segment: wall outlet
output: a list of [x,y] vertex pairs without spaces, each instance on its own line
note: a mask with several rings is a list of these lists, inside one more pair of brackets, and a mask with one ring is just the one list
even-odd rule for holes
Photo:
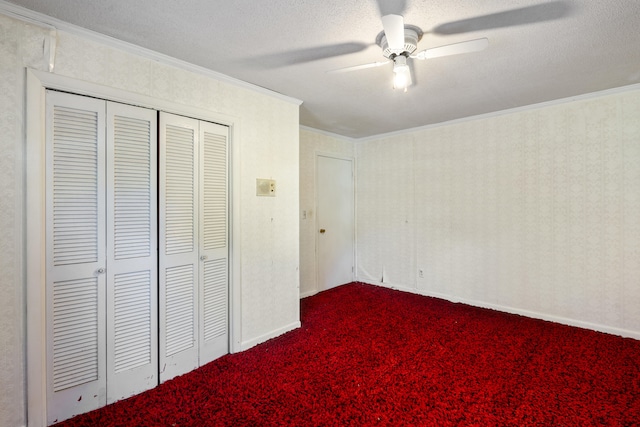
[[424,278],[424,273],[422,269],[419,269],[418,272],[418,277],[420,278]]

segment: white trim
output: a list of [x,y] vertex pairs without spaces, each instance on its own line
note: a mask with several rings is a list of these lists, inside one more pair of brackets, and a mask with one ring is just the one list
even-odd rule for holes
[[568,103],[588,100],[602,97],[612,95],[640,90],[640,83],[633,84],[569,97],[518,107],[450,120],[401,130],[358,138],[344,136],[327,131],[306,126],[300,125],[300,129],[329,136],[346,141],[354,143],[361,143],[374,141],[417,132],[447,126],[478,120],[484,119],[533,110],[551,107]]
[[299,297],[301,299],[312,296],[317,294],[319,292],[316,290],[311,290],[300,294]]
[[229,242],[229,254],[231,261],[229,272],[230,289],[229,296],[231,300],[230,311],[229,349],[231,354],[242,351],[242,289],[241,285],[242,281],[241,223],[241,193],[240,189],[241,177],[241,131],[240,120],[236,119],[234,127],[229,127],[230,158],[231,172],[229,190],[230,213],[229,218],[230,235]]
[[[323,151],[316,150],[314,153],[316,157],[319,156],[327,157],[342,160],[346,160],[354,162],[355,160],[354,156],[345,155],[338,153]],[[355,169],[353,171],[355,174]]]
[[297,321],[287,325],[259,336],[255,338],[242,342],[241,351],[247,350],[257,345],[274,338],[301,327],[301,321]]
[[605,96],[633,91],[640,90],[640,83],[624,86],[558,99],[519,107],[518,107],[461,118],[392,132],[380,134],[359,138],[351,138],[355,143],[368,142],[397,136],[447,126],[478,120],[533,110],[551,107],[568,103],[588,100]]
[[141,94],[131,92],[69,77],[28,68],[28,73],[32,74],[48,88],[104,99],[111,101],[147,108],[221,124],[231,127],[240,121],[239,117],[186,105],[178,104],[171,101],[164,100]]
[[12,18],[31,24],[49,29],[56,29],[53,25],[46,22],[47,21],[51,21],[56,19],[8,2],[4,0],[0,0],[0,13]]
[[569,97],[539,103],[492,112],[436,123],[385,133],[358,138],[343,136],[323,130],[314,128],[308,126],[300,125],[300,129],[325,135],[357,144],[379,140],[436,128],[458,124],[473,121],[533,110],[551,107],[568,103],[582,101],[623,93],[640,90],[640,83],[633,84]]
[[240,136],[241,122],[240,118],[178,104],[49,73],[26,69],[26,162],[25,166],[26,176],[26,287],[27,359],[26,363],[27,381],[27,414],[29,426],[46,426],[46,420],[46,349],[45,303],[43,290],[45,282],[45,246],[44,177],[45,163],[44,146],[45,88],[61,90],[178,114],[229,126],[229,141],[232,150],[230,188],[232,198],[231,213],[230,262],[230,353],[242,351],[241,273],[240,180]]
[[[22,119],[19,124],[19,137],[20,143],[16,144],[14,150],[15,155],[14,166],[16,172],[14,187],[15,193],[14,208],[15,206],[14,218],[13,253],[17,255],[14,261],[14,270],[17,274],[15,284],[19,285],[20,292],[15,294],[19,297],[19,308],[16,312],[20,317],[20,326],[17,332],[20,339],[20,355],[27,355],[27,312],[26,304],[27,298],[25,285],[26,281],[26,225],[26,182],[27,172],[24,167],[27,157],[26,138],[26,122]],[[22,377],[21,412],[22,418],[26,424],[26,389],[28,378],[25,360],[23,357],[20,368]],[[21,67],[13,67],[19,89],[17,93],[26,94],[25,69]],[[26,96],[18,97],[17,108],[23,115],[26,109]]]
[[212,78],[222,82],[298,105],[302,104],[301,100],[240,80],[218,72],[165,55],[143,47],[108,36],[63,21],[53,17],[0,0],[0,12],[16,19],[49,29],[54,29],[82,37],[86,39],[100,43],[113,48],[156,61],[162,64],[168,65]]
[[371,281],[359,280],[364,283],[419,295],[423,296],[436,298],[455,303],[460,303],[476,307],[491,309],[506,313],[519,315],[527,317],[595,331],[636,339],[640,339],[640,332],[589,322],[528,310],[516,308],[499,304],[490,303],[478,300],[457,297],[452,295],[426,291],[421,289],[405,287],[401,285],[396,285]]
[[44,296],[45,278],[45,193],[44,173],[45,169],[45,133],[45,105],[44,88],[40,80],[33,74],[26,71],[26,120],[25,139],[26,153],[24,170],[26,175],[26,210],[25,214],[26,236],[26,315],[27,341],[26,362],[27,390],[27,420],[29,426],[46,426],[46,350],[45,300]]
[[345,136],[334,133],[324,130],[318,129],[304,125],[299,125],[301,131],[302,130],[319,134],[329,137],[353,143],[354,142],[358,141],[358,139]]

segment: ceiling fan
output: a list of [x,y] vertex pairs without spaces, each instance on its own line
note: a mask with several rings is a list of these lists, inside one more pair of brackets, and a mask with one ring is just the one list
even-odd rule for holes
[[[487,38],[480,38],[423,50],[416,53],[418,43],[425,32],[419,27],[405,24],[402,14],[406,9],[407,0],[376,0],[382,20],[383,31],[376,36],[376,44],[381,47],[385,61],[347,67],[329,71],[328,73],[339,73],[383,66],[393,62],[394,87],[404,90],[412,84],[410,60],[422,60],[465,53],[480,51],[486,48],[489,42]],[[541,3],[463,19],[444,23],[429,29],[427,33],[442,35],[451,35],[483,31],[560,19],[568,15],[571,11],[572,7],[568,0],[549,0]],[[370,44],[358,42],[347,42],[339,44],[319,46],[273,53],[251,57],[251,66],[258,64],[268,68],[273,68],[285,65],[292,65],[360,52],[368,48]]]
[[329,71],[329,73],[340,73],[382,66],[393,62],[393,88],[406,91],[412,83],[411,71],[408,63],[409,59],[422,60],[484,50],[489,44],[487,38],[480,38],[432,48],[426,49],[416,53],[418,43],[423,36],[423,32],[419,27],[411,25],[405,25],[403,16],[395,14],[389,14],[382,17],[383,31],[376,37],[376,44],[382,48],[382,53],[386,60],[372,63],[347,67]]

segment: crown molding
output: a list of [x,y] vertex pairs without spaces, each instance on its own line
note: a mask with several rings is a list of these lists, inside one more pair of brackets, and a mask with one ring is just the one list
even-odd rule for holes
[[628,85],[574,96],[518,107],[477,115],[412,128],[386,133],[359,138],[351,139],[355,143],[369,142],[417,132],[421,131],[473,121],[533,110],[552,107],[573,102],[579,102],[611,95],[635,91],[640,90],[640,83]]
[[63,21],[56,18],[15,5],[4,0],[0,0],[0,13],[21,21],[51,30],[52,29],[58,30],[103,44],[116,49],[164,64],[205,76],[238,87],[285,101],[300,106],[303,101],[226,75],[218,72],[165,55],[155,51],[102,34]]
[[319,129],[304,125],[300,125],[300,130],[321,134],[328,137],[334,138],[336,139],[353,143],[358,141],[358,139],[345,136],[339,134],[324,130]]
[[300,129],[322,134],[357,144],[385,139],[431,129],[484,119],[533,110],[541,109],[574,102],[579,102],[602,97],[612,95],[640,90],[640,83],[633,84],[564,98],[518,107],[477,115],[411,128],[385,133],[358,138],[344,136],[327,131],[303,125],[300,125]]

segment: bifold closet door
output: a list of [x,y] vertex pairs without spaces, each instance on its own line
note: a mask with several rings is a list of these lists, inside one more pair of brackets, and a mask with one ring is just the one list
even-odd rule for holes
[[47,90],[46,99],[46,260],[47,400],[47,419],[50,424],[93,409],[153,387],[158,384],[157,329],[157,115],[156,111]]
[[106,106],[104,101],[56,92],[47,91],[46,98],[46,277],[45,281],[46,303],[47,416],[48,424],[103,406],[106,402],[106,265],[105,128]]
[[157,111],[109,102],[107,106],[107,339],[107,404],[155,387],[158,383],[158,332],[157,215]]
[[200,255],[201,261],[199,278],[200,308],[200,340],[199,365],[201,366],[229,352],[229,334],[228,305],[229,300],[228,283],[228,160],[228,127],[206,122],[200,122],[200,168],[201,172],[200,201],[200,216],[201,220],[199,238]]
[[198,367],[199,336],[198,293],[198,266],[199,262],[198,239],[199,210],[198,199],[198,153],[199,121],[192,119],[161,112],[160,117],[160,274],[159,296],[160,300],[160,381],[162,382],[190,371]]
[[228,281],[228,127],[164,113],[160,114],[160,356],[160,382],[190,371],[227,353],[229,349],[228,338]]

